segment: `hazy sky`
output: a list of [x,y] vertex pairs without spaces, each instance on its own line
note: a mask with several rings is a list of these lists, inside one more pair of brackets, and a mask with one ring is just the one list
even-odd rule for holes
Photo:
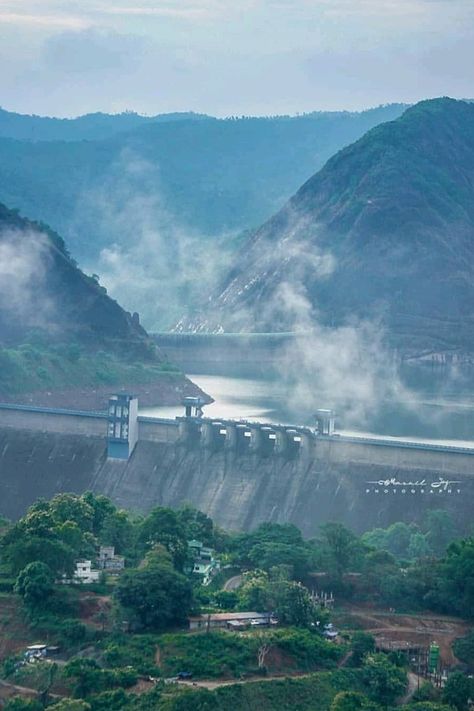
[[411,102],[426,97],[448,95],[460,98],[474,96],[474,0],[0,0],[0,106],[21,112],[68,116],[99,110],[116,111],[131,109],[148,114],[180,110],[194,110],[218,115],[291,113],[320,109],[355,109],[393,101]]

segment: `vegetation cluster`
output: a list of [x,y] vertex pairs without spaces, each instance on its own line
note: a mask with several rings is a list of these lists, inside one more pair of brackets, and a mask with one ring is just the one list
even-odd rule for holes
[[[357,536],[339,524],[324,524],[317,539],[306,541],[294,525],[265,523],[250,533],[229,533],[218,528],[208,516],[188,506],[175,510],[159,507],[142,517],[117,508],[108,498],[88,492],[82,495],[60,494],[49,501],[37,501],[17,523],[2,522],[0,546],[0,601],[14,599],[22,602],[17,614],[35,639],[60,647],[59,659],[26,663],[21,649],[2,660],[4,682],[36,689],[36,699],[16,698],[5,703],[7,711],[68,709],[80,711],[249,709],[306,709],[314,711],[381,711],[401,706],[412,711],[467,711],[473,685],[467,674],[474,664],[472,633],[454,645],[461,664],[440,690],[427,683],[414,693],[408,686],[408,660],[397,653],[377,652],[374,638],[366,632],[342,629],[337,644],[324,638],[332,613],[317,602],[312,592],[333,591],[339,604],[368,601],[410,612],[429,609],[469,617],[473,616],[474,539],[455,539],[456,525],[443,510],[430,512],[421,528],[399,524]],[[235,632],[206,625],[198,632],[188,631],[188,616],[199,615],[204,620],[221,611],[271,612],[279,625]],[[111,546],[127,560],[124,572],[113,576],[104,571],[98,583],[83,586],[71,582],[77,560],[95,559],[99,545]],[[207,586],[193,570],[189,541],[198,541],[214,549],[222,568]],[[237,588],[226,591],[222,582],[234,575],[240,576]]]

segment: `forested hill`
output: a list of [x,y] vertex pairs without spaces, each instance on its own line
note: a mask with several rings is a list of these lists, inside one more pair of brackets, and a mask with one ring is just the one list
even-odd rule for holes
[[110,393],[117,389],[133,392],[139,396],[142,404],[178,403],[185,394],[201,394],[195,386],[162,357],[135,316],[127,312],[107,294],[96,278],[85,276],[69,255],[61,237],[44,225],[26,220],[0,203],[0,401],[24,402],[29,404],[102,410]]
[[[337,150],[358,138],[371,127],[400,115],[404,106],[392,105],[357,113],[316,113],[299,117],[249,118],[219,120],[208,117],[179,120],[147,119],[131,114],[115,116],[93,115],[65,124],[55,119],[45,119],[52,141],[12,140],[24,136],[19,129],[4,130],[0,116],[0,199],[33,218],[45,221],[62,234],[79,260],[96,258],[101,248],[126,238],[113,222],[111,213],[127,209],[126,221],[139,229],[144,219],[166,236],[178,227],[210,237],[255,227],[283,205],[286,199]],[[90,141],[65,139],[65,131],[72,127],[78,139],[87,136],[101,139]],[[101,124],[101,131],[84,134],[80,126]],[[35,117],[27,117],[35,125]],[[40,132],[35,128],[36,139]]]
[[148,336],[135,319],[106,294],[105,289],[99,285],[95,279],[87,276],[79,269],[68,253],[61,237],[44,225],[29,221],[0,203],[0,344],[14,345],[22,342],[33,332],[44,332],[51,341],[74,341],[87,347],[96,349],[105,345],[115,351],[124,351],[133,347],[144,353],[149,347]]
[[111,115],[99,112],[88,114],[71,119],[21,114],[0,109],[0,136],[21,140],[38,141],[56,141],[100,140],[123,132],[132,130],[148,123],[187,120],[198,120],[209,117],[191,112],[171,113],[148,117],[140,115],[134,112],[126,112]]
[[472,350],[474,344],[474,104],[444,98],[421,102],[395,121],[381,125],[332,158],[321,171],[309,180],[276,216],[270,220],[246,243],[213,303],[213,309],[185,326],[210,330],[220,325],[229,330],[290,330],[295,327],[295,297],[300,298],[309,321],[308,309],[313,309],[312,318],[332,327],[354,318],[377,319],[386,324],[397,346],[406,349],[446,350],[451,349]]

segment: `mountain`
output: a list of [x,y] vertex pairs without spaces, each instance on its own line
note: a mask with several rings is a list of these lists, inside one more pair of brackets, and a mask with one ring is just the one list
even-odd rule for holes
[[200,120],[204,118],[211,118],[204,115],[191,112],[171,113],[149,117],[140,115],[134,112],[126,112],[111,115],[99,112],[88,114],[72,119],[20,114],[0,108],[0,136],[19,140],[38,141],[65,141],[100,140],[121,133],[132,130],[148,123],[188,120]]
[[[91,202],[91,196],[107,184],[111,192],[132,172],[131,198],[159,192],[165,210],[183,225],[210,235],[254,227],[280,207],[298,186],[317,169],[337,150],[359,137],[369,128],[400,115],[405,106],[391,105],[358,113],[317,113],[298,117],[248,118],[219,120],[205,116],[198,120],[163,121],[146,120],[136,115],[103,116],[103,121],[135,124],[132,130],[109,135],[96,141],[63,140],[60,129],[63,120],[53,119],[57,140],[39,141],[14,140],[0,130],[0,200],[18,208],[35,219],[43,220],[65,236],[78,258],[97,253],[97,236],[101,246],[114,240],[113,234],[93,232],[91,223],[81,228],[76,217],[82,206]],[[75,121],[91,121],[96,114]]]
[[86,276],[70,256],[61,237],[46,226],[23,218],[0,203],[0,398],[4,401],[10,399],[71,406],[102,407],[106,396],[114,389],[130,388],[136,393],[143,385],[150,404],[169,401],[179,402],[182,394],[196,388],[163,358],[139,322],[137,314],[131,315],[109,296],[95,278]]
[[181,323],[178,328],[189,330],[285,331],[314,326],[340,326],[355,320],[368,320],[387,329],[392,344],[408,353],[417,354],[441,351],[474,351],[474,104],[444,98],[422,102],[407,110],[400,118],[372,129],[365,136],[330,159],[321,171],[308,180],[279,212],[261,227],[243,247],[205,312]]
[[145,353],[149,347],[148,336],[137,320],[119,306],[93,278],[85,275],[70,256],[61,237],[47,227],[19,216],[17,212],[0,203],[0,271],[2,278],[0,289],[0,344],[21,344],[32,330],[45,331],[52,340],[74,340],[86,347],[97,348],[105,345],[114,351],[120,352],[133,348]]
[[[205,290],[195,274],[210,283],[222,275],[229,257],[241,242],[245,231],[254,228],[280,208],[302,182],[315,172],[333,153],[363,135],[371,127],[400,115],[405,107],[395,104],[359,113],[318,113],[295,117],[181,120],[145,121],[133,114],[101,118],[112,125],[141,124],[98,140],[19,140],[9,137],[0,138],[0,201],[17,208],[32,218],[44,221],[63,235],[81,265],[89,271],[99,273],[112,295],[120,298],[130,310],[139,311],[148,327],[166,329],[188,305],[200,303]],[[54,132],[61,136],[62,121],[52,120]],[[137,285],[148,283],[147,292],[141,295]]]

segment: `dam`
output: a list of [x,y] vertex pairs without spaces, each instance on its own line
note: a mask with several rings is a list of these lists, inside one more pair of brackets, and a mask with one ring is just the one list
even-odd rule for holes
[[140,416],[135,399],[120,394],[111,398],[107,412],[90,412],[0,404],[0,514],[15,520],[38,498],[51,498],[55,493],[93,491],[109,496],[118,506],[143,513],[158,505],[177,507],[187,502],[210,515],[220,526],[230,530],[250,530],[263,521],[292,522],[307,536],[315,535],[321,523],[338,520],[358,532],[398,521],[420,521],[428,509],[442,508],[451,512],[465,529],[471,524],[474,489],[474,443],[460,446],[395,438],[349,436],[335,432],[331,411],[318,410],[313,428],[203,417],[198,398],[187,398],[182,416],[172,419]]

